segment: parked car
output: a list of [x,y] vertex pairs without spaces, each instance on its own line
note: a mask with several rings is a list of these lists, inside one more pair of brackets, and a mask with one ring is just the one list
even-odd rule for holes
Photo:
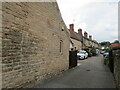
[[105,57],[109,55],[110,54],[107,52],[102,55]]
[[84,60],[85,58],[85,54],[83,52],[79,52],[79,50],[77,54],[78,60]]
[[88,58],[88,53],[86,51],[82,50],[81,51],[82,53],[83,51],[85,55],[85,59]]
[[103,54],[106,52],[104,51],[99,52],[102,54]]
[[96,49],[96,54],[99,55],[99,49]]
[[87,58],[88,57],[88,53],[87,52],[83,50],[79,50],[77,53],[77,55],[78,59],[82,59],[83,60]]

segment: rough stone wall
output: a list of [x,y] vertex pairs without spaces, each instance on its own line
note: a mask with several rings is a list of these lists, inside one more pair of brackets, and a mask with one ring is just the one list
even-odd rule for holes
[[99,44],[95,43],[95,48],[99,48]]
[[89,43],[90,41],[86,39],[86,46],[89,47],[91,45]]
[[89,39],[83,38],[83,41],[86,47],[89,47],[90,46],[89,42],[91,41],[87,40]]
[[77,50],[82,50],[82,43],[79,41],[71,38],[71,39],[74,44],[74,48],[75,46]]
[[[5,88],[9,88],[22,87],[28,85],[28,83],[32,82],[41,81],[48,77],[50,75],[54,74],[63,70],[68,69],[69,63],[69,34],[65,25],[61,17],[61,15],[58,7],[56,2],[45,2],[47,3],[39,2],[16,2],[18,3],[12,2],[3,2],[2,5],[2,87]],[[61,26],[64,26],[64,30],[62,30]],[[62,51],[59,51],[61,47]]]
[[[0,62],[1,64],[2,58],[2,27],[1,29],[2,25],[2,19],[1,21],[2,17],[2,3],[0,1]],[[2,65],[0,64],[0,90],[2,87]]]
[[115,50],[113,51],[114,59],[114,74],[117,86],[119,89],[120,90],[120,50]]

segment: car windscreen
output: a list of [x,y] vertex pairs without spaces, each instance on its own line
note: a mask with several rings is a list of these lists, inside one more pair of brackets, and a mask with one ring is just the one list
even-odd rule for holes
[[85,52],[78,51],[78,53],[85,54]]

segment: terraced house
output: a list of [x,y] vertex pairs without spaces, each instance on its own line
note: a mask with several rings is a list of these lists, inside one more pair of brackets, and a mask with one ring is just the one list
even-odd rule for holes
[[92,41],[92,37],[90,34],[88,38],[88,33],[86,32],[85,31],[83,36],[82,31],[82,29],[78,29],[78,33],[74,31],[74,24],[70,24],[69,26],[70,30],[69,28],[70,34],[70,38],[74,45],[74,47],[73,45],[74,50],[82,50],[86,48],[94,48],[92,47],[97,48],[99,48],[99,43],[97,41],[93,40]]
[[83,42],[85,46],[84,48],[90,48],[94,47],[95,48],[99,48],[99,44],[96,40],[92,40],[92,36],[90,34],[88,38],[88,34],[89,33],[85,32],[84,31]]
[[[77,34],[74,30],[74,24],[70,24],[69,26],[71,27],[69,28],[70,34],[70,39],[74,46],[72,47],[74,51],[75,50],[81,50],[82,48],[82,44],[83,40],[82,42],[82,37],[78,32]],[[70,48],[71,48],[71,47],[70,46]]]
[[96,48],[99,48],[100,45],[99,44],[96,40],[92,40],[93,45],[92,46]]

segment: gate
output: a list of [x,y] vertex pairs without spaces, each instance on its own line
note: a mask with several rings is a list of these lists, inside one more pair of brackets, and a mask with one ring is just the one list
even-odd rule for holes
[[77,66],[77,51],[69,51],[69,69],[74,67]]
[[109,52],[109,67],[111,72],[113,73],[114,71],[114,60],[113,51],[111,49]]

